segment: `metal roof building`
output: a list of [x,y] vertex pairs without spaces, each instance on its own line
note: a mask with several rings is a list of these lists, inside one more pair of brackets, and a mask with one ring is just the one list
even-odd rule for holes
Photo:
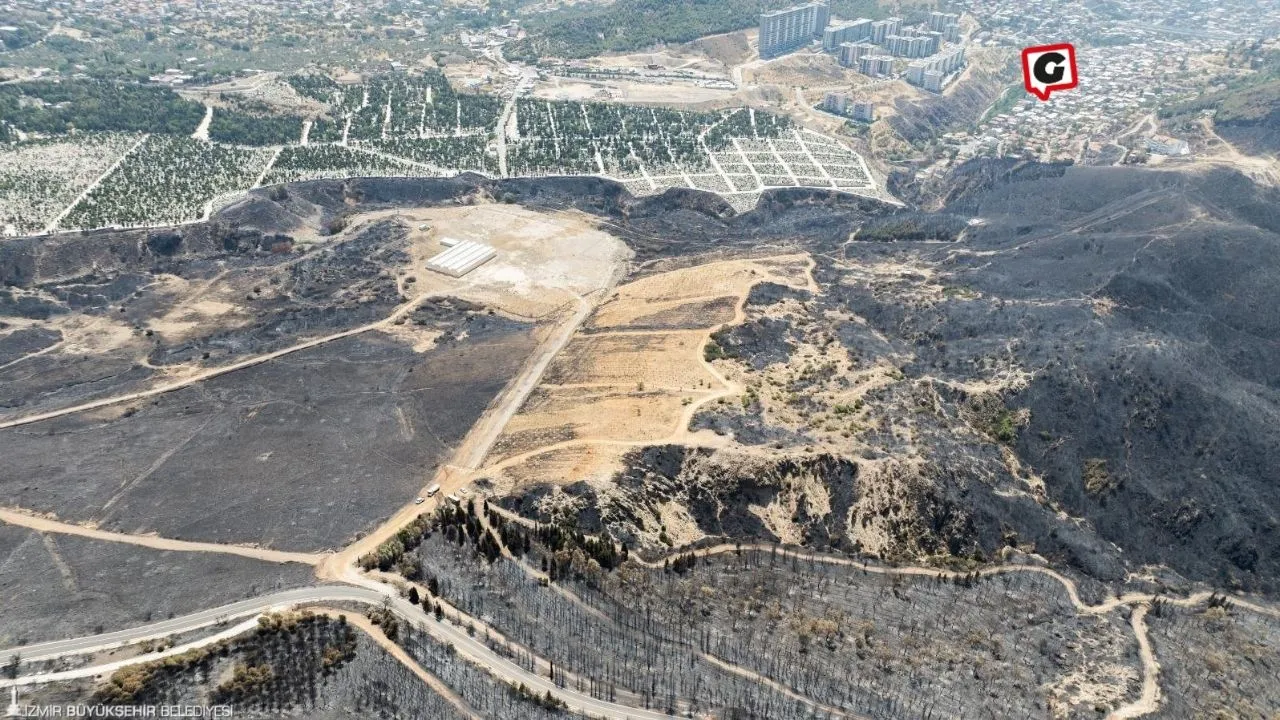
[[496,256],[496,250],[490,246],[469,240],[457,241],[445,238],[442,242],[448,249],[431,258],[427,263],[428,269],[454,277],[462,277],[473,270]]

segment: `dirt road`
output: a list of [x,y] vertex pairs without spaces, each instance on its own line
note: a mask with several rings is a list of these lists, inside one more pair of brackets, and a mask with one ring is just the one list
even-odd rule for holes
[[176,540],[156,536],[115,533],[49,519],[9,509],[0,509],[0,522],[28,528],[39,532],[72,535],[102,541],[135,545],[159,550],[227,554],[276,563],[297,563],[315,566],[325,560],[329,555],[288,552],[246,546]]
[[[580,296],[578,309],[549,334],[517,377],[512,380],[493,405],[472,428],[454,454],[453,462],[442,467],[424,486],[419,495],[425,497],[427,487],[438,483],[441,491],[421,505],[411,501],[367,535],[318,566],[317,573],[320,578],[340,579],[363,555],[371,552],[419,515],[434,512],[443,498],[470,483],[474,472],[508,423],[540,381],[550,363],[569,341],[594,308],[588,298]],[[617,279],[616,275],[609,285],[596,293],[595,297],[605,297]]]
[[400,646],[386,637],[382,630],[376,626],[364,615],[342,612],[326,608],[316,608],[316,612],[332,617],[344,617],[347,623],[363,631],[386,652],[415,674],[422,682],[447,701],[464,717],[474,720],[484,720],[463,699],[441,680],[424,669]]
[[61,409],[1,422],[0,429],[22,426],[117,404],[145,399],[172,392],[214,378],[338,340],[390,326],[398,319],[411,312],[427,299],[434,297],[436,293],[425,293],[398,307],[392,314],[381,320],[352,329],[316,338],[265,354],[249,358],[229,365],[209,369],[183,379],[144,390],[87,402]]

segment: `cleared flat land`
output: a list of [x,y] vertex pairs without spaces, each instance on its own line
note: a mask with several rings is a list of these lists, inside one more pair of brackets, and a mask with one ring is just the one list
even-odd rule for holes
[[486,315],[463,325],[467,339],[441,343],[425,354],[388,335],[375,332],[340,340],[157,397],[137,408],[115,407],[0,431],[0,444],[11,472],[0,479],[0,493],[9,503],[74,522],[90,522],[118,532],[159,534],[180,539],[252,544],[288,550],[317,550],[338,547],[395,509],[416,492],[519,367],[535,343],[529,325]]
[[[354,215],[341,235],[309,241],[306,252],[242,254],[172,266],[173,272],[98,274],[11,290],[0,312],[20,327],[0,338],[0,424],[0,452],[11,471],[0,475],[0,495],[8,506],[117,532],[311,552],[342,547],[415,496],[523,365],[547,329],[611,283],[630,254],[624,245],[576,213],[543,214],[504,204],[450,208],[382,210]],[[424,269],[445,238],[473,239],[495,247],[499,257],[461,279]],[[37,321],[35,302],[48,304],[53,320]],[[74,411],[85,402],[119,401]]]
[[161,551],[64,535],[48,535],[0,523],[0,646],[93,634],[100,627],[113,630],[144,624],[278,590],[314,584],[312,568],[298,564],[276,564],[225,555]]
[[504,489],[513,490],[535,482],[607,482],[625,451],[640,444],[688,440],[688,420],[700,405],[737,391],[703,358],[708,335],[720,325],[735,321],[739,306],[752,286],[762,281],[808,288],[810,260],[806,254],[780,257],[721,261],[651,275],[616,288],[548,369],[542,383],[510,423],[481,472]]
[[506,312],[527,317],[542,316],[564,307],[575,298],[605,288],[631,254],[620,240],[596,228],[593,218],[577,213],[541,213],[513,205],[489,204],[455,208],[435,208],[405,214],[409,222],[425,222],[431,229],[410,234],[411,252],[417,266],[444,247],[439,241],[446,237],[481,242],[497,249],[497,257],[459,280],[437,275],[419,279],[451,295],[497,307]]

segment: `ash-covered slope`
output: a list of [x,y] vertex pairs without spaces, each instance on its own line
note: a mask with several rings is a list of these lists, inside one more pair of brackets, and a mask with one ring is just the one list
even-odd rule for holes
[[[818,295],[747,305],[747,320],[716,338],[761,396],[699,412],[693,426],[733,435],[743,450],[683,453],[668,447],[633,453],[610,493],[568,486],[569,503],[543,502],[548,486],[507,502],[525,512],[571,507],[579,520],[640,543],[657,534],[660,504],[676,499],[705,536],[778,540],[867,551],[897,559],[947,553],[990,557],[1004,545],[1016,545],[1110,582],[1159,564],[1182,577],[1218,586],[1275,591],[1280,585],[1280,489],[1274,477],[1280,462],[1280,374],[1274,361],[1280,336],[1280,194],[1225,170],[1202,174],[979,161],[958,170],[941,211],[930,213],[808,197],[774,196],[752,213],[730,217],[701,213],[684,202],[668,213],[627,211],[613,223],[642,253],[676,256],[722,249],[802,248],[814,253]],[[811,362],[873,386],[853,409],[818,400],[849,389],[838,373],[808,371]],[[833,355],[827,337],[838,339],[843,355]]]
[[[792,359],[787,348],[831,335],[860,367],[892,366],[894,376],[867,396],[861,428],[816,447],[817,430],[758,416],[701,413],[694,424],[733,433],[762,467],[785,479],[791,467],[843,469],[827,489],[850,518],[801,514],[793,537],[834,547],[865,549],[847,519],[879,528],[883,555],[981,550],[986,557],[1013,542],[1110,581],[1155,563],[1195,581],[1273,591],[1280,589],[1280,433],[1276,354],[1280,333],[1280,194],[1227,171],[1193,174],[1124,168],[1084,168],[1000,161],[971,163],[955,171],[938,212],[890,207],[873,201],[809,190],[770,193],[752,213],[735,214],[714,196],[685,190],[638,200],[613,183],[591,178],[318,181],[260,193],[205,223],[166,231],[124,231],[23,240],[0,245],[0,282],[24,287],[80,273],[263,252],[287,234],[324,231],[349,211],[494,200],[550,209],[575,208],[595,215],[634,248],[643,269],[654,259],[681,257],[681,263],[741,252],[811,252],[820,294],[786,299],[787,317],[765,310],[725,338],[747,356],[778,364]],[[727,502],[734,515],[703,513],[706,534],[764,535],[746,503]],[[699,475],[680,468],[719,467],[715,459],[670,464],[673,493],[700,497]],[[636,465],[617,485],[640,501],[655,467],[652,453],[636,452]]]
[[[1004,354],[1032,375],[1024,388],[1007,396],[1009,407],[1030,412],[1012,444],[1019,458],[1043,477],[1049,498],[1069,514],[1087,519],[1101,537],[1119,547],[1131,571],[1145,564],[1164,564],[1195,580],[1275,590],[1280,564],[1280,491],[1274,470],[1280,465],[1280,373],[1274,360],[1280,347],[1280,194],[1224,170],[1194,175],[1113,169],[992,164],[967,167],[945,209],[981,219],[964,241],[949,248],[889,251],[915,256],[941,273],[945,284],[965,291],[929,307],[910,307],[890,294],[867,291],[852,296],[850,306],[896,343],[910,346],[915,361],[905,371],[961,380],[981,374],[984,359]],[[884,256],[883,248],[848,246],[849,259]]]

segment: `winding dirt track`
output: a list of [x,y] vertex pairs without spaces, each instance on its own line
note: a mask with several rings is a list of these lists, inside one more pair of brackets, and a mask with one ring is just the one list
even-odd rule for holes
[[22,426],[100,408],[162,395],[214,378],[338,340],[386,327],[411,312],[427,299],[434,297],[436,293],[425,293],[402,305],[384,319],[352,329],[316,338],[269,353],[253,357],[225,366],[210,369],[180,380],[140,391],[96,400],[61,409],[1,422],[0,429]]
[[[636,440],[603,438],[589,435],[544,445],[504,458],[497,462],[481,465],[484,456],[475,458],[468,468],[490,474],[521,464],[533,458],[570,447],[599,446],[623,448],[648,446],[658,444],[682,444],[692,447],[706,446],[708,441],[688,429],[695,414],[708,405],[724,398],[735,396],[743,392],[742,386],[724,375],[704,358],[703,349],[712,336],[724,328],[745,322],[745,306],[752,288],[767,279],[761,279],[745,288],[735,304],[733,318],[714,326],[694,329],[659,330],[612,330],[591,333],[592,338],[622,335],[663,335],[676,333],[697,335],[699,339],[691,351],[702,368],[721,386],[717,389],[702,393],[700,397],[685,406],[679,419],[665,438]],[[810,257],[805,273],[804,288],[817,293],[818,287],[812,274],[817,262]],[[680,297],[680,303],[724,297],[722,294],[700,296]],[[542,387],[616,387],[610,383],[601,384],[547,385]],[[519,409],[516,405],[505,415],[503,426],[509,422]],[[764,260],[791,257],[788,255],[753,258]]]

